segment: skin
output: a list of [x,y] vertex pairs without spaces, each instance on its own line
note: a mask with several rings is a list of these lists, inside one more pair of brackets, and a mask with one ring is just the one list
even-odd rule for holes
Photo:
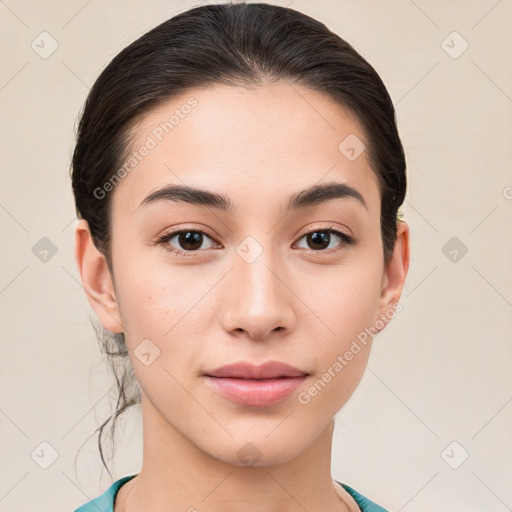
[[[152,130],[194,95],[199,104],[115,187],[112,197],[112,252],[114,275],[109,273],[104,256],[94,247],[85,219],[77,222],[75,254],[85,292],[102,326],[113,332],[124,332],[134,372],[142,390],[143,438],[143,463],[139,475],[119,489],[114,512],[179,510],[224,511],[359,511],[351,496],[333,481],[330,472],[334,418],[358,385],[366,366],[372,339],[307,405],[298,402],[297,393],[309,389],[366,328],[372,326],[399,301],[409,265],[409,229],[407,223],[398,223],[398,237],[391,261],[384,267],[380,223],[380,193],[366,151],[351,162],[337,147],[350,133],[368,143],[355,117],[329,97],[305,88],[280,82],[251,89],[221,85],[189,92],[152,110],[134,129],[132,149],[140,148]],[[201,372],[240,360],[258,363],[270,360],[281,360],[310,373],[298,392],[276,405],[260,408],[237,405],[209,389]],[[182,202],[164,202],[137,208],[150,191],[170,183],[192,185],[228,195],[237,208],[235,215]],[[358,190],[367,202],[367,210],[353,198],[337,199],[283,215],[289,195],[313,185],[332,181],[347,183]],[[211,233],[191,256],[175,256],[153,241],[169,229],[205,229]],[[333,236],[328,249],[315,249],[304,234],[333,227],[354,235],[356,244],[348,246]],[[263,253],[250,264],[235,251],[248,235],[258,240]],[[150,339],[161,354],[148,366],[133,353],[143,339]],[[249,441],[258,448],[260,459],[252,466],[245,465],[236,453]],[[166,245],[186,251],[176,237]]]

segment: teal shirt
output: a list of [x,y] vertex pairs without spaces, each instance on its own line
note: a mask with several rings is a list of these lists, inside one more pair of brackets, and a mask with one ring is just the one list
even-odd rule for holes
[[[113,512],[113,507],[116,496],[121,486],[137,475],[137,474],[127,476],[123,477],[114,482],[104,493],[83,505],[73,512]],[[335,481],[338,483],[352,496],[362,512],[388,512],[388,511],[362,495],[351,487],[338,481]]]

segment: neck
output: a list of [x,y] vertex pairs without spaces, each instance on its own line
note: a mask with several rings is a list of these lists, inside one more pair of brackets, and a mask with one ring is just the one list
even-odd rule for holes
[[166,422],[143,395],[143,463],[140,472],[119,490],[115,505],[115,512],[130,512],[138,510],[149,512],[168,510],[171,503],[174,510],[221,512],[255,512],[263,510],[286,512],[309,510],[322,510],[330,512],[359,511],[358,507],[348,493],[334,482],[330,474],[332,441],[334,421],[330,421],[326,427],[307,449],[299,455],[285,462],[259,467],[233,465],[217,458],[202,450]]

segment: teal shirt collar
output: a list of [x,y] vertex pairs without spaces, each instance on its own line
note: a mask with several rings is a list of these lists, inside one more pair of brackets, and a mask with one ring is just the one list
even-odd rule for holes
[[[121,478],[116,481],[101,495],[78,508],[73,512],[113,512],[113,507],[116,496],[121,486],[136,476],[138,474],[133,474]],[[362,512],[388,512],[388,511],[367,498],[351,487],[336,480],[354,499]]]

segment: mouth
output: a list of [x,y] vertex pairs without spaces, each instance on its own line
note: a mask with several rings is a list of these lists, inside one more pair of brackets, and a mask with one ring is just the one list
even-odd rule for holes
[[217,393],[227,399],[240,405],[255,407],[263,407],[277,404],[291,395],[306,379],[309,373],[282,362],[271,361],[259,366],[248,363],[236,363],[205,372],[203,376],[208,386]]
[[307,372],[303,371],[298,368],[283,362],[277,361],[269,361],[258,366],[248,362],[242,362],[234,363],[204,372],[204,375],[211,377],[226,378],[232,378],[257,380],[299,377],[307,375]]

